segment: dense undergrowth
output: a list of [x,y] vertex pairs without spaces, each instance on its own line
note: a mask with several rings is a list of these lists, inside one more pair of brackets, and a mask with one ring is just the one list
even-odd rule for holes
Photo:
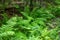
[[[20,9],[17,10],[24,16],[19,17],[18,15],[15,15],[14,17],[11,17],[9,20],[8,16],[6,15],[7,13],[3,12],[2,16],[4,17],[4,20],[1,20],[0,23],[2,24],[0,28],[0,40],[60,40],[60,26],[59,23],[60,23],[59,19],[60,20],[59,17],[60,17],[60,5],[58,5],[53,7],[52,6],[48,6],[47,8],[35,8],[32,11],[29,10],[29,7],[27,6],[27,7],[25,7],[24,11],[20,11]],[[52,22],[54,22],[55,23],[55,25],[52,24]],[[18,6],[16,8],[19,8]],[[54,21],[56,20],[56,23]],[[58,21],[57,18],[58,18]],[[50,20],[53,20],[53,21]],[[57,24],[56,24],[57,23]],[[56,25],[56,26],[55,26]]]

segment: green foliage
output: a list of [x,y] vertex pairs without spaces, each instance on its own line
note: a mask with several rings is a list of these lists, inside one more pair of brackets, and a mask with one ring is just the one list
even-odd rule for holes
[[[59,16],[60,15],[60,12],[59,11],[60,11],[60,5],[52,7],[51,5],[48,7],[47,8],[44,8],[42,7],[42,8],[33,8],[33,10],[31,12],[29,8],[29,6],[25,7],[24,11],[20,11],[20,9],[18,9],[19,7],[18,5],[14,5],[23,16],[20,17],[16,15],[16,16],[10,18],[9,20],[7,15],[6,15],[6,13],[2,14],[2,16],[4,17],[4,20],[2,20],[3,23],[2,23],[2,26],[0,27],[0,40],[60,40],[60,34],[59,33],[60,33],[60,25],[59,25],[60,21],[59,21],[60,19],[57,20],[55,19],[57,24],[58,23],[58,25],[57,26],[52,25],[54,26],[54,28],[48,25],[47,23],[50,23],[49,21],[51,21],[51,19],[53,19],[53,18],[57,18],[57,16]],[[57,0],[56,0],[57,3]],[[54,21],[54,20],[53,21]],[[52,23],[52,22],[51,23]]]
[[58,29],[56,28],[49,30],[48,27],[45,22],[47,21],[47,19],[43,17],[42,19],[42,17],[36,18],[36,19],[27,15],[23,14],[26,18],[25,20],[23,17],[19,17],[17,16],[13,17],[6,22],[6,25],[2,25],[0,28],[0,39],[3,40],[49,40],[60,39],[55,37],[59,36],[58,35]]
[[56,6],[56,7],[52,9],[53,13],[56,17],[60,16],[60,11],[59,13],[60,9],[60,5]]

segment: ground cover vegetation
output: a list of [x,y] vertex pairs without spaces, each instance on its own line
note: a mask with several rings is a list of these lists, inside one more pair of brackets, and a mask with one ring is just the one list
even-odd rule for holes
[[[51,3],[50,0],[49,0],[49,3],[48,0],[45,1],[43,2],[46,2],[48,6],[45,6],[45,5],[41,6],[41,7],[33,7],[33,9],[30,9],[30,6],[29,5],[24,6],[24,10],[21,10],[20,6],[19,5],[16,5],[16,4],[14,5],[14,11],[11,10],[9,9],[6,9],[7,4],[6,6],[5,5],[3,7],[2,6],[0,11],[0,40],[60,40],[60,0],[53,0],[52,2],[56,3],[54,5]],[[3,5],[3,4],[2,4]],[[32,5],[32,4],[31,4]],[[5,7],[4,7],[5,6]],[[8,11],[9,10],[9,11]],[[32,11],[31,11],[32,10]]]

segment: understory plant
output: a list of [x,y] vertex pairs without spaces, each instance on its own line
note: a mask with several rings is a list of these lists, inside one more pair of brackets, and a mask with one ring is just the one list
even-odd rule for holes
[[[0,40],[59,40],[59,36],[60,36],[59,31],[60,30],[59,27],[56,27],[52,29],[49,29],[49,26],[46,25],[46,22],[51,19],[55,17],[53,14],[50,13],[50,11],[47,10],[47,11],[46,10],[43,10],[43,8],[40,8],[40,9],[36,9],[31,12],[31,15],[29,14],[30,13],[30,10],[28,14],[28,11],[26,10],[24,12],[21,12],[22,15],[24,16],[20,17],[16,15],[16,16],[13,17],[8,20],[5,23],[7,24],[4,24],[0,27]],[[40,10],[41,9],[41,10]],[[36,11],[35,10],[36,10]],[[44,12],[43,12],[44,11]]]
[[[12,17],[10,19],[8,19],[8,16],[6,15],[6,13],[3,14],[1,15],[3,16],[4,20],[1,20],[2,25],[0,26],[0,40],[60,40],[60,25],[54,26],[54,25],[50,24],[50,22],[52,23],[51,20],[54,19],[53,21],[55,21],[57,17],[59,16],[60,13],[59,10],[60,10],[60,5],[54,7],[51,7],[51,5],[48,7],[46,8],[41,7],[41,8],[38,7],[38,8],[36,7],[35,8],[34,7],[32,11],[31,12],[29,6],[28,6],[24,8],[24,11],[21,11],[18,5],[14,5],[17,9],[23,16],[20,17],[21,16],[15,15],[14,17]],[[60,21],[58,21],[56,23],[58,22],[59,25]],[[56,1],[57,2],[57,0]],[[57,14],[57,13],[59,13]],[[50,7],[51,7],[51,8]],[[55,19],[54,18],[55,18]],[[59,19],[60,20],[60,19]],[[2,22],[3,22],[3,23]],[[54,26],[54,27],[53,26]]]

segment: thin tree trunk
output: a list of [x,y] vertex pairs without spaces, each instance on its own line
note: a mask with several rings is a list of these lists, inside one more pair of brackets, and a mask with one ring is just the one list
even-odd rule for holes
[[30,5],[29,3],[30,8],[30,12],[32,10],[32,6],[33,6],[32,0],[30,0]]

